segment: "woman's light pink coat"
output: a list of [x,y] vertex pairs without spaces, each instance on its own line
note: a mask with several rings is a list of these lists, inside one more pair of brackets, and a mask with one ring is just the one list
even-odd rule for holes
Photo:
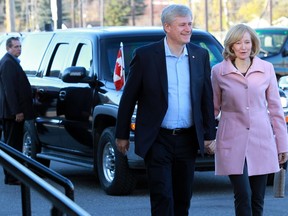
[[287,130],[280,98],[274,69],[271,63],[264,61],[257,57],[254,57],[253,62],[245,77],[234,67],[230,60],[225,60],[216,65],[212,69],[212,83],[214,95],[214,107],[216,116],[221,110],[221,116],[217,132],[216,141],[215,163],[216,175],[242,174],[245,158],[247,162],[249,176],[262,174],[273,173],[279,170],[278,153],[288,152],[288,147]]

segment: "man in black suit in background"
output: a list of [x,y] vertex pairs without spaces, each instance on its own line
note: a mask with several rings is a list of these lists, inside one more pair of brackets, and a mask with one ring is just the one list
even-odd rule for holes
[[119,107],[116,130],[116,145],[119,151],[125,154],[129,147],[129,141],[130,123],[134,108],[137,102],[137,109],[135,139],[135,152],[144,159],[147,170],[150,193],[151,212],[153,216],[163,215],[168,216],[188,216],[192,191],[196,155],[198,148],[203,155],[205,146],[215,139],[215,124],[212,89],[210,79],[210,71],[209,54],[206,50],[189,42],[192,32],[192,11],[184,5],[171,5],[163,9],[161,18],[166,37],[160,41],[137,49],[130,64],[130,72],[123,93]]
[[[3,124],[4,142],[17,150],[22,152],[23,137],[24,125],[24,121],[33,119],[33,114],[32,91],[30,84],[25,73],[20,65],[20,61],[18,58],[21,53],[21,43],[19,37],[12,37],[7,39],[6,46],[7,53],[3,57],[0,62],[0,117],[2,120]],[[20,183],[14,177],[5,170],[4,169],[5,177],[5,184],[15,185]]]

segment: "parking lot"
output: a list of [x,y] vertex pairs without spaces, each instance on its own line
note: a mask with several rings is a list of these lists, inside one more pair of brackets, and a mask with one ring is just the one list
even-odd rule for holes
[[[75,187],[75,202],[79,205],[93,216],[146,216],[150,215],[149,195],[145,177],[141,177],[136,189],[130,196],[112,196],[106,195],[100,186],[95,177],[90,170],[84,168],[53,162],[50,167],[70,179],[73,183]],[[233,202],[233,193],[228,178],[224,176],[215,176],[213,172],[196,172],[195,181],[194,195],[191,202],[190,215],[197,216],[211,215],[216,216],[229,216],[234,215]],[[0,174],[0,189],[1,193],[0,198],[0,215],[15,216],[21,215],[21,195],[19,186],[8,186],[3,184],[3,172],[1,169]],[[288,191],[288,185],[286,180],[286,198],[273,198],[273,186],[268,186],[266,195],[265,204],[264,216],[280,216],[287,215]],[[50,215],[50,211],[51,205],[42,197],[32,190],[31,196],[32,200],[32,215],[41,216]]]

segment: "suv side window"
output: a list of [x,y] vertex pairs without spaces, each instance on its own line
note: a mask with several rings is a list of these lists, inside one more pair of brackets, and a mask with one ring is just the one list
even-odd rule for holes
[[[123,50],[125,69],[125,75],[127,76],[130,69],[129,68],[130,62],[133,57],[133,53],[136,48],[143,46],[149,43],[152,43],[149,41],[144,41],[142,42],[125,42],[123,46]],[[106,56],[110,56],[108,59],[108,63],[110,67],[111,75],[112,78],[113,76],[114,70],[116,62],[118,51],[120,48],[120,44],[116,43],[118,44],[114,44],[114,46],[111,44],[107,51],[108,55]]]
[[123,42],[123,50],[125,69],[125,76],[127,77],[129,72],[129,68],[130,62],[132,58],[134,50],[139,47],[161,39],[164,36],[158,35],[160,36],[146,37],[141,37],[141,39],[136,37],[132,38],[126,38],[122,40],[120,38],[117,40],[112,40],[114,39],[108,40],[108,39],[104,41],[102,50],[104,50],[108,53],[101,55],[101,62],[102,66],[101,67],[105,73],[106,74],[102,74],[102,78],[108,81],[113,81],[113,76],[117,55],[118,51],[120,48],[120,42]]
[[53,56],[48,68],[46,76],[53,77],[59,77],[61,71],[64,70],[65,57],[63,60],[63,57],[67,55],[69,47],[69,44],[61,43],[63,44],[57,44],[52,56]]
[[280,51],[287,36],[283,34],[272,33],[270,32],[266,33],[262,32],[258,33],[258,35],[260,40],[262,51],[263,52],[265,57],[267,56],[274,55],[280,52]]
[[90,70],[92,63],[92,48],[91,44],[87,43],[88,44],[80,43],[77,47],[76,51],[72,64],[72,66],[78,66],[85,67],[86,69],[86,71],[90,71]]
[[22,53],[19,58],[21,61],[21,65],[26,74],[30,74],[35,75],[38,71],[43,57],[48,45],[50,42],[53,35],[51,34],[39,33],[41,34],[28,34],[23,41],[22,46]]
[[204,48],[208,51],[210,59],[210,65],[211,67],[218,63],[222,61],[223,57],[221,52],[217,46],[216,46],[214,41],[208,40],[204,38],[193,38],[193,35],[192,38],[192,43],[193,43]]

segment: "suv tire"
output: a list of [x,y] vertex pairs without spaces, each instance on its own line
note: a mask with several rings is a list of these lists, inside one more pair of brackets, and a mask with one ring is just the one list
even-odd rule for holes
[[38,145],[37,138],[37,133],[35,127],[34,121],[32,120],[30,121],[25,121],[24,126],[23,142],[22,153],[26,156],[31,158],[37,161],[47,167],[51,166],[50,165],[50,160],[40,158],[36,158],[37,153],[40,152],[40,146]]
[[129,169],[127,161],[127,157],[125,156],[117,150],[115,142],[114,127],[110,127],[105,129],[104,130],[99,140],[98,147],[97,156],[98,176],[100,183],[105,192],[110,195],[126,195],[132,192],[136,185],[136,177],[133,172]]

